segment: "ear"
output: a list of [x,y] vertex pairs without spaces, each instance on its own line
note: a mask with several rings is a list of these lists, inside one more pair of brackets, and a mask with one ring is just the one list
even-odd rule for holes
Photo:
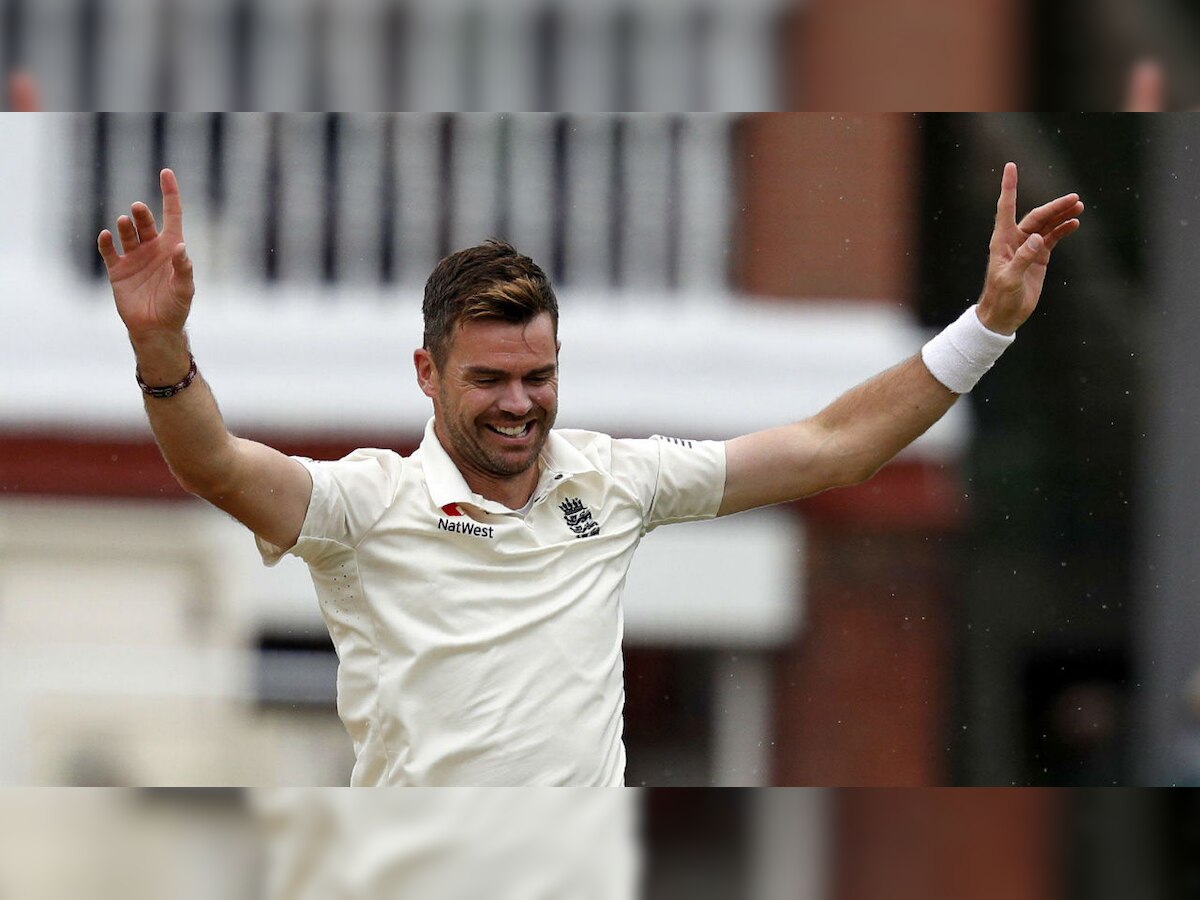
[[414,353],[414,363],[418,384],[423,393],[432,399],[436,399],[438,392],[438,372],[432,356],[426,348],[418,348]]

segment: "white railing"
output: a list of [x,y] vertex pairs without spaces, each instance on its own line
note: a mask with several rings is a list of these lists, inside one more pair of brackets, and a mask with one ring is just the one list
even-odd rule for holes
[[[617,292],[648,289],[685,293],[725,291],[732,198],[732,115],[596,114],[144,114],[81,114],[71,121],[76,186],[68,208],[74,224],[86,219],[92,227],[69,229],[80,271],[99,275],[93,236],[138,198],[156,200],[156,172],[161,165],[174,166],[184,190],[189,240],[198,240],[211,276],[285,283],[421,284],[441,255],[493,236],[506,238],[543,265],[559,285]],[[81,217],[81,199],[91,212]]]
[[775,40],[785,0],[202,0],[0,0],[0,68],[23,63],[41,77],[48,108],[84,110],[226,109],[339,110],[764,110],[779,108]]

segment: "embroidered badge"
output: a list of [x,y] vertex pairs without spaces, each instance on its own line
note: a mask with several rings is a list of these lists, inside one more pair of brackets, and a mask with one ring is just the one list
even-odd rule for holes
[[600,530],[599,524],[593,520],[591,511],[578,498],[567,498],[559,506],[563,513],[566,524],[575,533],[577,538],[585,538],[599,534]]

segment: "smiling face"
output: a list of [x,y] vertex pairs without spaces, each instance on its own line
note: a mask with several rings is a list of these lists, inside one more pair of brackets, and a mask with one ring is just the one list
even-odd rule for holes
[[558,346],[552,317],[544,311],[526,323],[513,323],[497,319],[470,319],[460,322],[440,368],[428,349],[418,349],[414,355],[419,384],[434,406],[436,435],[473,491],[516,509],[525,503],[537,482],[536,462],[556,418],[558,382]]

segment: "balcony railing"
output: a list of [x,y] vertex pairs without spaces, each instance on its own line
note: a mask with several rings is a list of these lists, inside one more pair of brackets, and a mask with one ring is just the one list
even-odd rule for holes
[[750,111],[778,108],[776,41],[785,0],[0,0],[0,70],[23,64],[40,76],[48,108],[83,110],[528,110]]
[[175,168],[184,191],[188,237],[203,246],[209,270],[217,276],[277,283],[421,284],[441,255],[493,236],[505,238],[540,262],[558,284],[599,290],[723,291],[727,286],[728,231],[732,205],[732,135],[737,119],[732,115],[592,114],[227,114],[83,114],[72,119],[76,197],[85,199],[92,227],[70,229],[80,271],[101,275],[93,237],[136,199],[157,200],[157,169],[166,164]]

